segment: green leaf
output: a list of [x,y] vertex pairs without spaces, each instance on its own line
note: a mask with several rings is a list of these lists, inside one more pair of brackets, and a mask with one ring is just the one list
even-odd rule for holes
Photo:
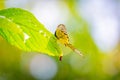
[[8,9],[0,10],[0,35],[11,44],[15,46],[24,51],[33,52],[33,51],[38,52],[46,53],[46,54],[54,56],[58,56],[62,55],[61,51],[57,43],[57,40],[55,36],[50,32],[39,22],[38,21],[31,13],[25,10],[18,8],[10,8]]

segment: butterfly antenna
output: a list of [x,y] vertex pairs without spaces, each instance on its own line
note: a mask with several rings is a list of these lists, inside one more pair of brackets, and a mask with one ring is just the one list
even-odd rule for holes
[[83,54],[71,44],[67,44],[67,46],[73,50],[73,51],[81,56],[83,56]]

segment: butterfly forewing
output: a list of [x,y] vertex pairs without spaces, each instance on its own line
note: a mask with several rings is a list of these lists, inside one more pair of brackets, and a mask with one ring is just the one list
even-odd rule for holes
[[58,26],[56,30],[55,35],[61,43],[65,45],[69,44],[69,39],[65,26],[62,24],[58,25]]
[[[55,32],[55,35],[59,42],[70,48],[75,52],[81,56],[83,56],[80,51],[76,49],[73,45],[69,43],[69,39],[65,26],[62,24],[58,25],[58,26]],[[60,56],[60,61],[62,58],[62,56]]]

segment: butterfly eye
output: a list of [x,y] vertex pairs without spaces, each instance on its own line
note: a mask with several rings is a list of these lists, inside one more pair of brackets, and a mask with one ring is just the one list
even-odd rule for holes
[[62,26],[61,30],[64,31],[64,28]]

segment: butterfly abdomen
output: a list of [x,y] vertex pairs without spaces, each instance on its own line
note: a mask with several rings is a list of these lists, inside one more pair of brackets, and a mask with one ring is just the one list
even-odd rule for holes
[[[81,56],[83,56],[80,51],[76,49],[73,45],[69,43],[69,39],[65,26],[62,24],[58,25],[58,26],[55,32],[55,36],[59,42],[66,46],[70,48],[75,52]],[[60,56],[60,61],[62,58],[62,56]]]

